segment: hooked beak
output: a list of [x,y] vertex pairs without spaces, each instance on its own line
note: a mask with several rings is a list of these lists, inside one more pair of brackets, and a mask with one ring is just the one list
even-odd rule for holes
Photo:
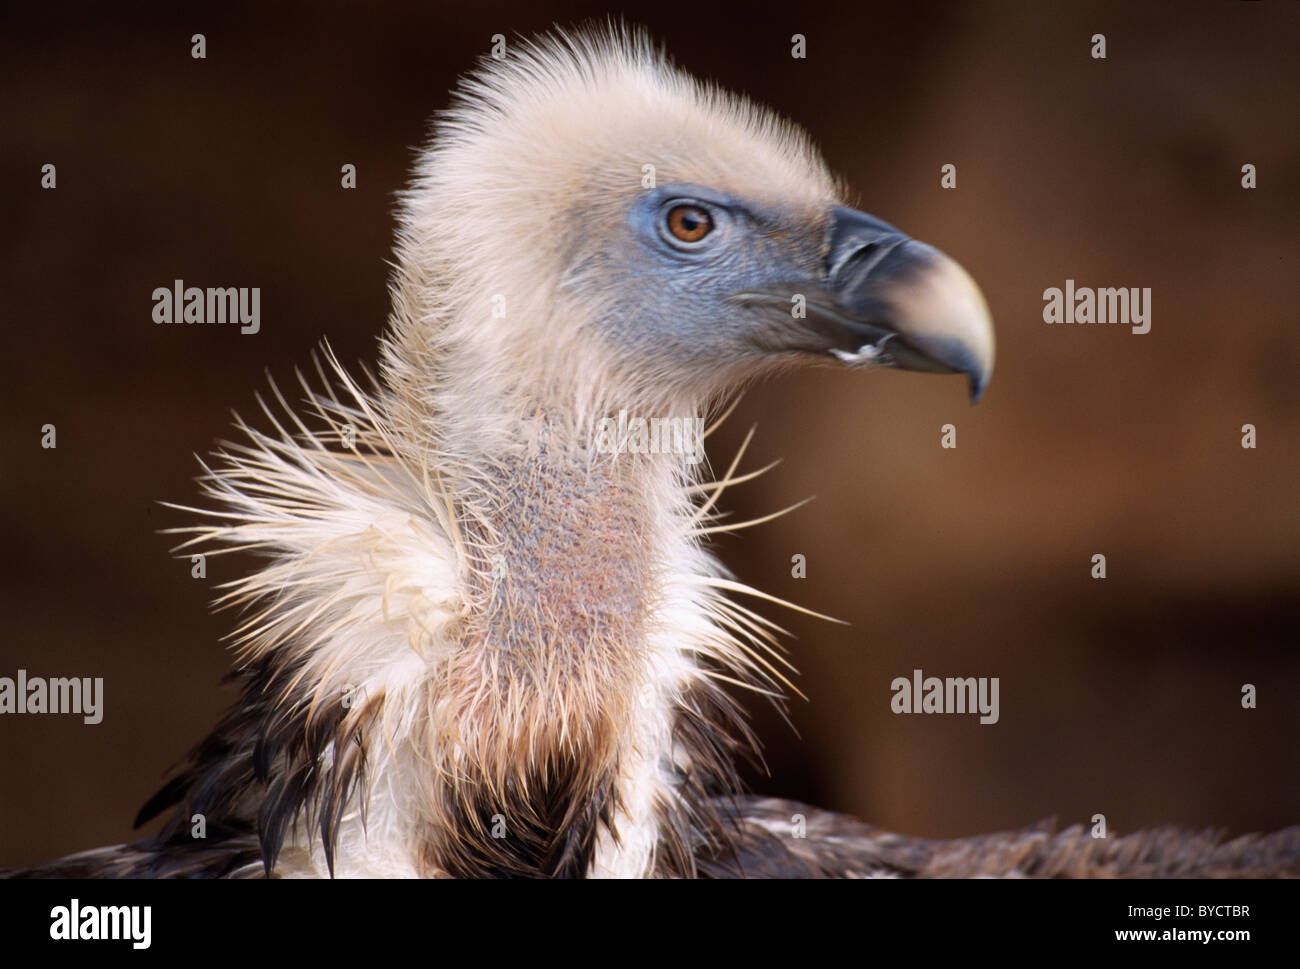
[[991,317],[978,286],[958,263],[934,248],[911,239],[888,224],[851,209],[836,206],[832,214],[826,270],[830,306],[818,307],[831,316],[821,324],[849,344],[830,350],[837,358],[851,363],[863,360],[910,370],[964,373],[968,378],[972,402],[979,399],[991,376],[994,359],[994,340]]
[[[972,402],[978,401],[990,378],[994,361],[994,337],[990,314],[978,286],[958,263],[939,251],[862,212],[838,206],[832,209],[823,276],[806,294],[806,316],[797,330],[790,329],[787,315],[782,349],[832,356],[847,364],[872,364],[918,371],[966,374]],[[775,294],[745,294],[752,300]],[[786,308],[791,304],[788,291],[783,297]]]

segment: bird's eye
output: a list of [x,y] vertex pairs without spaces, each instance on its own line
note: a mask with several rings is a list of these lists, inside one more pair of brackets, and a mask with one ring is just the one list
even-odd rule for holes
[[680,204],[670,209],[667,214],[667,229],[677,241],[690,244],[699,242],[711,232],[714,226],[712,216],[701,206],[690,204]]

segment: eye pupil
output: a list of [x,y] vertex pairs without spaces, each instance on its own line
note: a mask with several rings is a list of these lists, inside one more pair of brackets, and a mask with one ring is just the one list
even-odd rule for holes
[[680,241],[690,243],[697,242],[704,238],[713,228],[712,219],[708,212],[699,206],[689,205],[677,205],[668,212],[668,228],[672,235]]

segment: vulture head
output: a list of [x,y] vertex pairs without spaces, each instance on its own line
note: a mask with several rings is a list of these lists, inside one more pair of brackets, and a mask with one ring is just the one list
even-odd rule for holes
[[389,358],[420,400],[439,397],[427,377],[462,371],[448,364],[449,354],[469,360],[463,372],[491,376],[491,393],[535,401],[538,394],[597,413],[622,406],[656,414],[696,408],[766,370],[803,363],[864,364],[965,375],[977,399],[991,376],[995,346],[989,313],[977,285],[953,259],[871,216],[845,206],[844,193],[802,131],[762,108],[671,68],[642,38],[600,35],[548,39],[492,61],[467,81],[443,116],[404,201],[396,290],[400,352]]

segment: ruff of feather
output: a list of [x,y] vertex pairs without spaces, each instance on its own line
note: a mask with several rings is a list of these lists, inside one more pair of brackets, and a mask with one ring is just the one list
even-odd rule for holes
[[[676,528],[689,568],[635,579],[664,589],[638,620],[654,623],[656,610],[670,609],[673,647],[636,681],[612,692],[584,679],[582,668],[501,672],[498,653],[482,652],[477,696],[449,695],[465,637],[498,589],[494,502],[509,502],[503,486],[482,487],[492,469],[443,466],[427,452],[417,465],[391,419],[392,396],[381,388],[362,389],[325,347],[317,359],[315,384],[298,375],[306,406],[301,417],[273,382],[274,408],[259,399],[270,433],[237,420],[245,440],[226,443],[200,481],[212,507],[172,506],[203,521],[174,531],[187,537],[177,552],[251,552],[265,557],[265,565],[222,586],[216,605],[242,611],[232,636],[244,698],[194,756],[194,765],[144,809],[142,820],[180,799],[178,816],[238,814],[257,803],[255,827],[268,873],[288,843],[306,860],[317,852],[332,873],[343,834],[365,843],[423,844],[412,873],[510,873],[537,865],[559,874],[584,874],[603,839],[618,843],[619,758],[643,739],[624,735],[639,719],[612,700],[664,711],[672,776],[653,793],[657,830],[642,858],[646,871],[690,875],[699,843],[725,846],[731,822],[716,797],[737,792],[733,758],[757,747],[727,687],[752,690],[778,702],[792,687],[777,636],[785,631],[727,594],[781,602],[728,576],[700,547],[706,537],[752,524],[718,522],[715,509],[723,492],[762,473],[737,474],[749,436],[723,476],[699,483],[674,472]],[[538,690],[556,703],[541,716],[519,692],[520,685]],[[546,617],[531,616],[523,632],[547,637]],[[492,838],[493,817],[503,817],[512,830],[509,838]],[[554,844],[555,832],[583,832],[584,843]],[[382,799],[381,831],[374,832],[374,806]]]

